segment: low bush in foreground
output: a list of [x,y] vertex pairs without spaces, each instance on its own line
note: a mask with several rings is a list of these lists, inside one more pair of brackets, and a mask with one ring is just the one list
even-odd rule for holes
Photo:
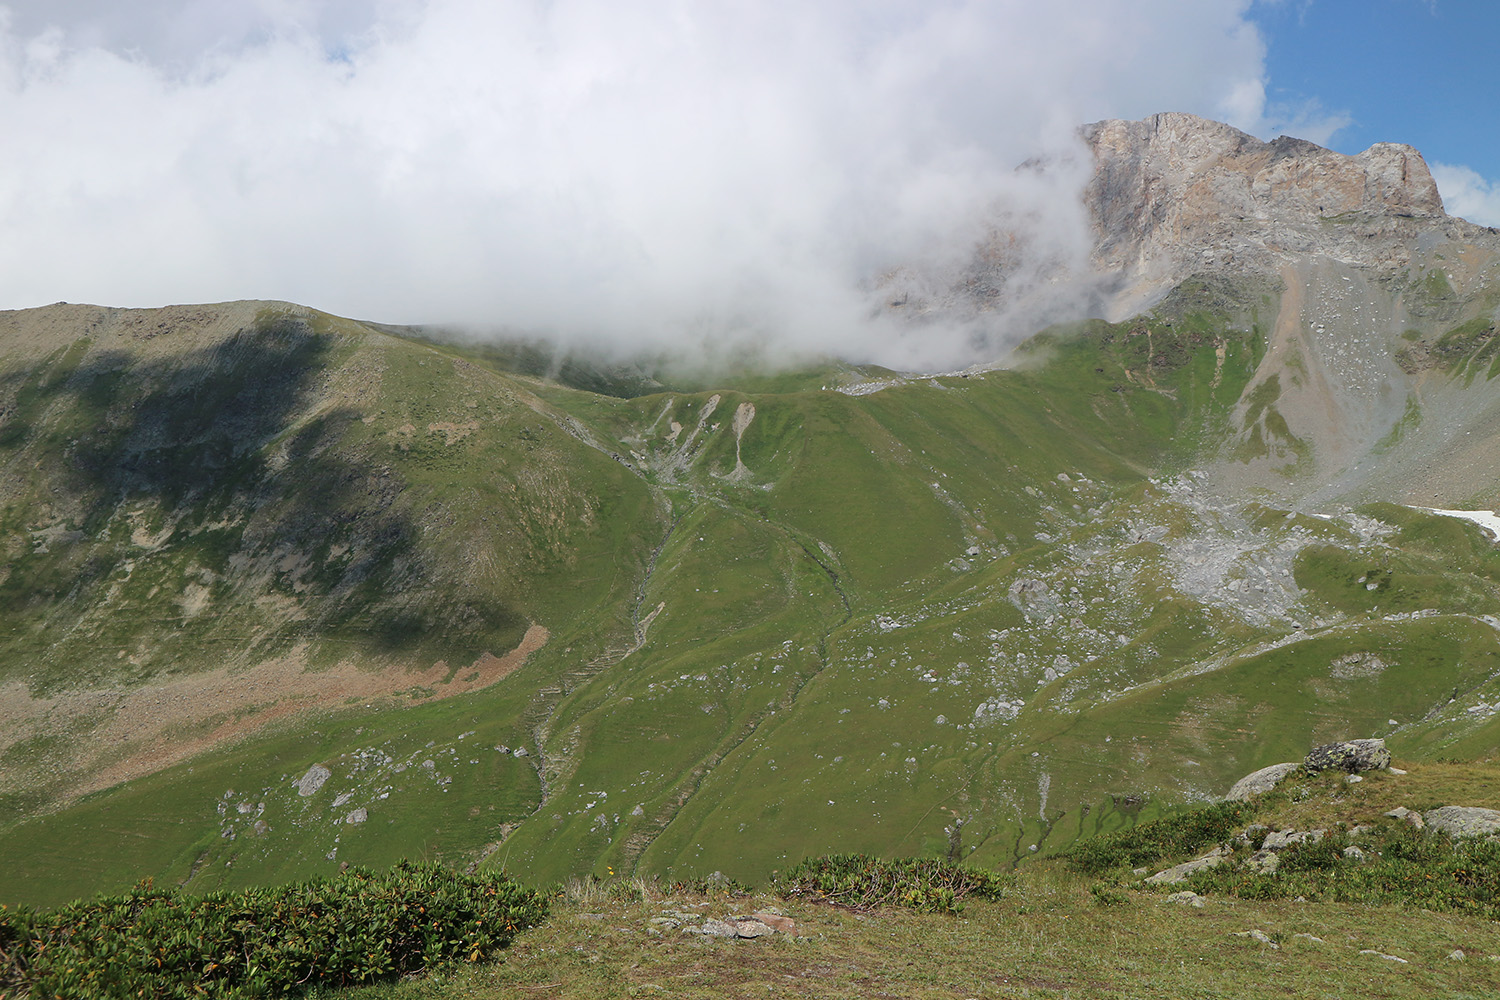
[[1125,830],[1102,835],[1078,844],[1064,855],[1069,866],[1086,874],[1097,875],[1117,869],[1153,865],[1166,859],[1194,853],[1226,840],[1234,830],[1246,824],[1258,809],[1256,802],[1223,802],[1189,812],[1156,820]]
[[829,902],[860,909],[889,905],[910,907],[920,911],[957,913],[963,909],[963,898],[970,896],[993,900],[1001,897],[1008,878],[994,871],[933,859],[908,859],[884,860],[859,854],[841,854],[805,860],[777,879],[776,888],[783,897],[804,896],[820,902]]
[[195,896],[140,885],[129,893],[76,902],[54,912],[0,911],[0,1000],[15,996],[152,998],[280,996],[314,984],[345,985],[364,983],[451,963],[481,961],[509,943],[515,934],[542,921],[548,915],[546,898],[501,874],[460,874],[437,865],[402,863],[383,873],[354,868],[335,877],[280,886]]

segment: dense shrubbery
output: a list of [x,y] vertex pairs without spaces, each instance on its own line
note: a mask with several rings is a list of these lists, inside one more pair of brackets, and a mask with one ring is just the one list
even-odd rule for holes
[[821,902],[830,902],[861,909],[887,905],[901,905],[923,911],[956,913],[962,911],[964,898],[971,895],[983,899],[1000,899],[1008,878],[990,870],[963,866],[936,859],[898,859],[889,861],[858,854],[844,854],[805,860],[779,878],[775,886],[783,897],[806,896]]
[[543,920],[548,912],[545,897],[497,874],[463,875],[439,866],[403,863],[384,873],[353,869],[336,877],[278,887],[193,896],[143,885],[126,894],[76,902],[52,913],[0,912],[0,999],[31,992],[48,997],[143,997],[147,998],[280,996],[315,983],[339,985],[362,983],[448,963],[480,961],[508,943],[518,932]]
[[1226,840],[1236,828],[1245,824],[1255,813],[1258,804],[1252,802],[1223,802],[1190,812],[1145,823],[1130,829],[1099,836],[1079,844],[1066,853],[1069,866],[1087,874],[1096,875],[1116,869],[1152,865],[1165,859],[1193,853]]
[[1255,899],[1296,898],[1364,903],[1373,905],[1400,904],[1436,911],[1455,911],[1500,920],[1500,843],[1480,840],[1454,841],[1445,834],[1414,830],[1404,825],[1392,824],[1357,842],[1364,854],[1363,860],[1346,857],[1342,849],[1350,843],[1346,834],[1333,834],[1314,844],[1298,844],[1281,851],[1277,870],[1271,874],[1258,874],[1241,863],[1224,865],[1193,874],[1188,884],[1201,894],[1217,893]]

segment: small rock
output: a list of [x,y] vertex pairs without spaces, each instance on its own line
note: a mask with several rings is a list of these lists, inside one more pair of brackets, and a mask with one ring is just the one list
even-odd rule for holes
[[576,918],[583,921],[599,922],[604,919],[603,914],[593,913],[579,913]]
[[734,917],[729,921],[736,929],[738,937],[744,939],[752,939],[770,935],[775,933],[774,929],[762,921],[746,917]]
[[1323,939],[1312,934],[1303,932],[1294,934],[1293,937],[1298,939],[1302,939],[1318,943],[1326,943]]
[[1151,884],[1174,884],[1185,880],[1192,873],[1214,867],[1223,862],[1224,856],[1221,849],[1216,849],[1216,853],[1177,865],[1148,877],[1144,881]]
[[1140,867],[1132,869],[1133,876],[1144,876],[1151,870],[1147,867]]
[[1300,766],[1299,762],[1286,762],[1272,765],[1262,768],[1243,777],[1234,784],[1226,796],[1226,801],[1242,801],[1271,790],[1288,775]]
[[1399,806],[1383,814],[1386,817],[1404,821],[1417,828],[1421,829],[1426,825],[1421,814],[1403,806]]
[[1396,962],[1404,964],[1409,964],[1408,960],[1393,955],[1382,953],[1372,949],[1361,949],[1358,954],[1375,956],[1382,959]]
[[1346,776],[1345,780],[1347,784],[1353,784],[1362,782],[1364,780],[1362,776],[1358,774],[1350,774]]
[[1370,739],[1360,739],[1327,744],[1311,749],[1302,763],[1311,774],[1327,770],[1340,770],[1352,773],[1388,768],[1391,758],[1383,739]]
[[751,916],[779,933],[789,936],[796,936],[797,930],[795,921],[791,918],[780,914],[763,911],[755,911]]
[[1172,903],[1191,906],[1197,908],[1203,908],[1205,904],[1202,898],[1194,892],[1190,891],[1181,891],[1169,895],[1165,898],[1168,903]]
[[1500,811],[1479,807],[1446,806],[1423,812],[1422,817],[1426,825],[1457,838],[1477,837],[1500,833]]
[[1363,861],[1366,857],[1366,853],[1357,846],[1351,845],[1344,848],[1342,853],[1345,858],[1356,861]]
[[1466,959],[1466,955],[1464,951],[1460,949],[1455,949],[1446,956],[1448,960],[1457,961],[1462,961]]
[[1273,850],[1261,849],[1251,855],[1247,862],[1247,866],[1254,871],[1261,874],[1272,874],[1278,869],[1280,861],[1279,855]]
[[366,807],[359,807],[349,812],[344,819],[345,824],[354,825],[362,824],[366,822],[368,818],[368,813]]
[[1388,767],[1387,769],[1388,773],[1396,775],[1405,775],[1409,773],[1406,770],[1395,767]]
[[1274,941],[1260,929],[1251,929],[1251,930],[1239,932],[1234,932],[1234,936],[1245,937],[1250,938],[1268,946],[1273,949],[1279,949],[1279,945]]

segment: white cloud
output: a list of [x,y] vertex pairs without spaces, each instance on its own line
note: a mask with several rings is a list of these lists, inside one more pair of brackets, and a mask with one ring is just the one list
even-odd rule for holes
[[1474,170],[1466,166],[1432,162],[1429,167],[1443,199],[1446,212],[1483,226],[1500,227],[1500,181],[1487,180]]
[[1173,110],[1234,114],[1251,126],[1264,117],[1263,41],[1244,16],[1247,0],[1088,0],[1059,6],[1004,0],[616,4],[602,0],[311,0],[16,3],[0,24],[0,308],[64,299],[136,305],[249,297],[287,298],[348,315],[398,322],[455,321],[613,338],[635,345],[742,334],[847,354],[935,362],[963,354],[970,331],[926,334],[927,346],[895,346],[869,321],[871,276],[912,259],[960,260],[981,234],[982,213],[1008,197],[1041,212],[1043,234],[1061,247],[1082,241],[1070,194],[1017,182],[1012,166],[1038,151],[1066,149],[1079,122]]

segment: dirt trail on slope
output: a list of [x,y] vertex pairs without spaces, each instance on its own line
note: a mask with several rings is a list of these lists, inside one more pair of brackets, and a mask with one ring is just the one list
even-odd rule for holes
[[[0,752],[30,737],[61,734],[73,744],[66,761],[47,761],[42,774],[18,783],[38,786],[61,770],[79,775],[61,797],[62,801],[154,773],[259,730],[277,720],[314,711],[398,698],[406,706],[455,697],[489,687],[520,668],[550,637],[547,628],[533,623],[516,648],[499,657],[486,652],[471,665],[454,669],[442,660],[423,671],[368,671],[346,662],[321,672],[306,672],[305,650],[237,672],[224,668],[142,688],[72,692],[37,700],[20,684],[0,685]],[[19,776],[13,773],[2,784],[13,786]]]

